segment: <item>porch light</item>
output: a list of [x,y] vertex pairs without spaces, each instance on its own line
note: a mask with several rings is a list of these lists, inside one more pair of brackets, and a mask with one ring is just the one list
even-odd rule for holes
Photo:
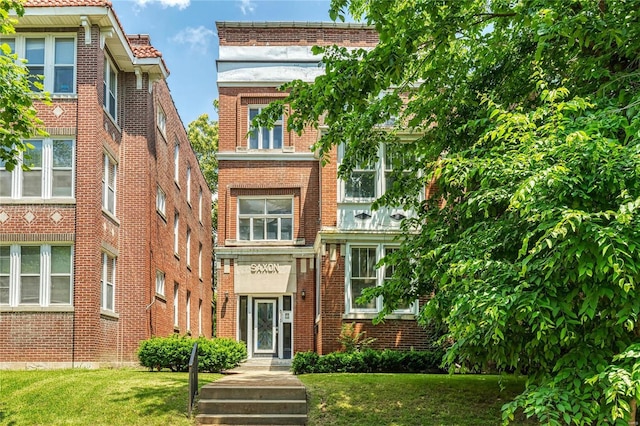
[[304,289],[302,289],[301,294],[302,299],[305,299],[306,295],[306,290]]
[[225,302],[228,302],[229,298],[229,292],[225,292]]

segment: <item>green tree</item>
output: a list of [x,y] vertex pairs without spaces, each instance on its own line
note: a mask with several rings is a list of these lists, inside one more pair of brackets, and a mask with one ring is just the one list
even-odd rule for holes
[[210,119],[208,114],[202,114],[188,125],[187,133],[192,146],[194,150],[205,179],[214,196],[211,208],[212,222],[213,233],[215,234],[217,227],[217,196],[218,174],[218,163],[216,155],[218,148],[218,122]]
[[[31,137],[46,135],[43,128],[43,123],[37,116],[37,111],[33,104],[35,95],[32,91],[28,71],[11,49],[10,45],[0,39],[0,165],[11,172],[18,163],[20,155],[31,146],[23,140]],[[17,21],[9,16],[10,11],[15,11],[19,17],[24,14],[23,0],[0,0],[0,37],[15,33],[14,25]],[[38,95],[45,103],[48,99],[46,92]],[[35,85],[42,90],[42,84],[36,80]]]
[[296,81],[284,86],[290,95],[265,112],[257,124],[267,124],[285,103],[293,109],[287,128],[299,132],[322,121],[328,127],[315,147],[323,157],[338,144],[344,144],[346,154],[338,173],[346,177],[355,166],[375,160],[379,144],[397,144],[412,134],[413,140],[400,145],[411,161],[376,205],[401,205],[415,214],[404,221],[402,247],[383,261],[396,265],[394,278],[363,296],[382,295],[386,314],[403,301],[426,295],[432,296],[421,312],[421,320],[446,325],[446,340],[451,344],[444,361],[478,371],[490,367],[529,374],[526,390],[502,410],[506,423],[518,408],[547,424],[625,424],[635,416],[635,402],[640,396],[640,291],[640,0],[458,0],[332,0],[330,15],[336,20],[348,14],[374,27],[381,40],[375,49],[313,48],[324,55],[325,74],[312,84]]

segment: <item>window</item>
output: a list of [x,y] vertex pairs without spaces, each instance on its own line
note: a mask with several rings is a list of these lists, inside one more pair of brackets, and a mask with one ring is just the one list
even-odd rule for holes
[[[392,187],[395,180],[393,169],[404,169],[403,164],[407,164],[409,160],[402,150],[402,146],[387,146],[382,148],[380,159],[377,163],[371,164],[361,164],[353,170],[350,176],[343,181],[343,200],[351,202],[369,202],[385,193],[387,189]],[[340,149],[340,156],[344,155],[343,146]]]
[[165,288],[165,274],[163,271],[157,270],[156,275],[156,294],[164,296]]
[[109,311],[114,311],[115,291],[115,282],[116,258],[106,253],[103,253],[102,258],[102,268],[101,291],[101,309]]
[[49,199],[54,198],[71,198],[74,194],[74,153],[75,145],[73,140],[61,139],[42,139],[38,140],[25,140],[34,147],[22,154],[21,160],[30,170],[23,170],[19,166],[10,171],[6,170],[4,161],[0,160],[0,196],[14,199],[33,198]]
[[189,331],[191,330],[190,319],[191,321],[190,310],[191,308],[190,304],[191,298],[191,292],[187,290],[186,295],[186,306],[185,310],[186,322],[186,330]]
[[41,306],[62,305],[70,305],[72,301],[72,247],[63,245],[2,245],[0,249],[0,305],[18,306],[23,305],[37,305]]
[[117,119],[117,70],[110,60],[105,55],[104,65],[103,105],[110,116],[115,120]]
[[281,149],[283,144],[283,116],[280,116],[278,120],[274,123],[273,129],[263,128],[264,127],[255,128],[251,127],[252,120],[259,114],[263,107],[249,107],[249,126],[250,130],[249,134],[248,145],[249,149]]
[[188,204],[191,205],[191,167],[187,165],[186,174],[186,199]]
[[198,307],[198,335],[201,336],[202,334],[202,300],[199,300]]
[[157,210],[163,217],[166,216],[166,195],[165,193],[159,185],[157,188],[156,208]]
[[157,125],[163,135],[166,135],[166,115],[164,111],[161,106],[158,106],[157,115]]
[[174,298],[173,302],[174,316],[174,327],[179,327],[179,287],[178,283],[174,283]]
[[[386,255],[392,253],[395,248],[381,245],[373,245],[369,246],[350,246],[347,255],[347,269],[346,273],[347,289],[346,294],[347,302],[346,313],[352,312],[369,313],[376,313],[381,310],[383,301],[381,297],[369,300],[365,303],[358,303],[357,299],[362,295],[362,291],[366,288],[382,285],[386,281],[391,279],[394,270],[393,266],[384,265],[379,271],[375,265]],[[397,314],[415,314],[417,311],[417,302],[412,303],[408,302],[401,305],[393,312]]]
[[187,227],[186,236],[186,261],[187,267],[191,267],[191,255],[190,257],[191,252],[190,247],[191,249],[191,232],[190,228]]
[[116,201],[116,187],[117,165],[113,159],[106,153],[104,154],[103,175],[102,183],[103,187],[103,195],[102,206],[104,210],[115,215]]
[[350,252],[351,256],[351,271],[349,281],[350,304],[349,311],[372,312],[376,312],[376,300],[372,299],[366,303],[362,304],[355,302],[361,295],[363,289],[370,287],[375,286],[377,281],[376,270],[376,247],[352,247]]
[[238,236],[239,240],[248,240],[252,241],[269,240],[293,240],[293,199],[289,197],[287,198],[240,198],[238,201]]
[[[50,92],[54,95],[59,94],[70,94],[75,93],[76,41],[74,37],[70,35],[23,36],[19,35],[9,39],[4,39],[0,42],[6,42],[18,56],[27,60],[26,66],[28,70],[33,91],[42,91],[33,83],[40,82],[43,86],[44,90]],[[40,80],[39,76],[43,76],[45,80]]]
[[199,243],[198,258],[198,276],[201,280],[202,278],[202,252],[203,246],[202,248],[202,243]]
[[179,214],[176,210],[174,216],[174,253],[177,257],[179,254]]
[[180,154],[179,145],[178,141],[176,139],[174,150],[174,180],[179,186],[179,158]]
[[202,217],[203,197],[203,192],[201,187],[199,188],[198,203],[198,214],[199,222],[202,223]]

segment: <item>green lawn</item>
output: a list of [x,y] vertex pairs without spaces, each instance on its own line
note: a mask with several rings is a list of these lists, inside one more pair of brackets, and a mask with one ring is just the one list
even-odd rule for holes
[[[304,383],[310,396],[309,419],[309,426],[332,425],[354,426],[359,425],[480,425],[485,426],[501,424],[501,406],[524,389],[524,378],[504,377],[485,375],[452,375],[392,374],[312,374],[299,376],[300,380]],[[518,419],[512,424],[517,425],[536,423]]]
[[[499,425],[501,417],[500,409],[503,403],[522,391],[525,382],[523,378],[473,375],[364,374],[316,374],[299,376],[310,394],[309,426],[334,425],[483,425]],[[23,425],[145,425],[194,425],[195,421],[186,417],[186,409],[188,377],[186,373],[155,372],[127,369],[106,370],[0,371],[0,425],[18,426]],[[200,374],[200,386],[222,377],[217,374]],[[520,420],[513,424],[521,425],[526,423]],[[500,379],[504,388],[500,391]]]
[[[13,426],[24,425],[136,425],[144,426],[163,425],[193,425],[193,421],[186,417],[186,409],[188,394],[188,373],[153,372],[125,369],[113,370],[65,370],[43,371],[0,371],[0,424]],[[204,385],[222,376],[216,374],[200,374],[199,384]]]

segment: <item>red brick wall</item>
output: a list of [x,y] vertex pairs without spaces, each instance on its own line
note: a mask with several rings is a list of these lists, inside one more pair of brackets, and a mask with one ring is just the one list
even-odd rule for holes
[[238,46],[261,46],[294,45],[306,46],[319,45],[331,45],[336,44],[349,47],[372,47],[376,45],[379,39],[374,29],[335,27],[329,24],[322,28],[306,28],[298,26],[288,26],[284,25],[276,27],[266,28],[259,25],[253,26],[231,27],[219,24],[217,29],[221,46],[231,45]]
[[[148,76],[144,75],[143,89],[137,89],[134,73],[120,72],[118,76],[118,115],[116,124],[103,110],[102,87],[104,51],[99,47],[99,29],[94,25],[90,45],[84,44],[84,29],[70,29],[77,32],[77,99],[54,99],[51,105],[37,104],[38,112],[51,136],[68,135],[76,139],[75,204],[5,204],[0,207],[11,218],[0,225],[0,241],[9,243],[29,240],[46,242],[64,237],[66,242],[74,242],[73,312],[29,312],[16,310],[0,313],[0,362],[134,362],[139,341],[154,335],[166,336],[173,333],[173,281],[181,283],[181,322],[179,332],[186,333],[184,308],[187,290],[191,291],[191,332],[198,333],[198,303],[202,301],[202,329],[205,336],[211,337],[211,193],[205,182],[165,81],[155,82],[151,94],[148,89]],[[102,254],[105,248],[117,255],[115,315],[100,315],[100,287]],[[102,187],[103,155],[105,151],[112,153],[118,165],[115,219],[102,211]],[[181,212],[181,260],[173,256],[173,209]],[[173,144],[176,138],[181,142],[181,189],[173,183]],[[155,123],[155,104],[161,104],[167,116],[167,141],[160,139]],[[167,198],[167,219],[157,215],[155,206],[157,181],[161,183]],[[155,297],[156,268],[166,272],[166,301]],[[186,226],[191,228],[191,269],[187,269],[185,255]],[[186,163],[191,165],[191,207],[186,202]],[[203,221],[198,220],[198,189],[203,188]],[[198,276],[198,243],[203,245],[202,280]],[[23,218],[27,212],[33,213],[34,218],[30,223]],[[57,212],[62,217],[57,223],[51,216]],[[53,114],[58,107],[63,114]]]

